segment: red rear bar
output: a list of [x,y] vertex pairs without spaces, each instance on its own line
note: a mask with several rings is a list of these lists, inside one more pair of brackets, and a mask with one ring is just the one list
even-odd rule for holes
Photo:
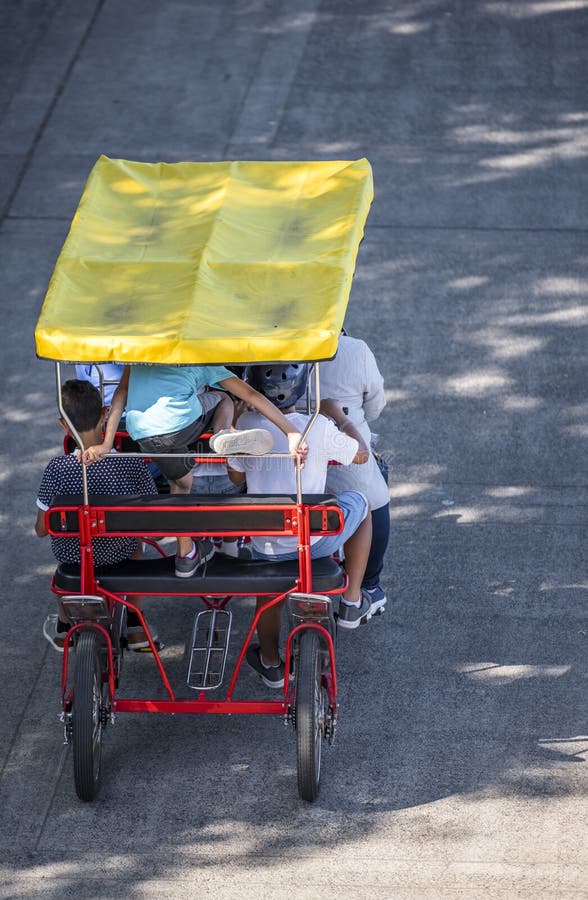
[[114,712],[140,712],[177,714],[188,713],[260,714],[286,714],[289,705],[283,700],[279,701],[263,701],[189,700],[153,700],[131,699],[115,699],[112,708]]

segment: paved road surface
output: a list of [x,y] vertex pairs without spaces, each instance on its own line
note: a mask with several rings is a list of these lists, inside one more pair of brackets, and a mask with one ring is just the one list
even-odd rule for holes
[[[3,868],[1,898],[255,898],[586,897],[586,734],[586,348],[588,236],[588,0],[362,0],[4,0],[0,10],[0,198],[3,545],[0,813]],[[274,719],[121,716],[106,738],[104,788],[93,806],[77,802],[57,720],[59,658],[41,636],[41,622],[54,605],[48,587],[53,566],[49,547],[32,536],[35,492],[43,465],[59,447],[50,364],[35,359],[32,333],[46,286],[89,169],[99,154],[143,160],[369,158],[374,168],[376,197],[358,260],[348,319],[349,330],[371,343],[385,377],[390,402],[377,427],[391,464],[393,536],[385,576],[390,611],[360,632],[342,636],[338,650],[343,710],[336,744],[326,757],[321,798],[311,807],[297,800],[293,735]],[[190,611],[182,602],[172,609],[154,603],[152,614],[172,652],[181,653]],[[130,682],[150,684],[149,661],[141,657],[126,666]]]

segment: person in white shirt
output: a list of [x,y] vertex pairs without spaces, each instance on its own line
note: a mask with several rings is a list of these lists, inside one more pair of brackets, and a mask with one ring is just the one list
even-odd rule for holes
[[[370,423],[379,417],[386,404],[383,380],[373,353],[365,341],[349,336],[343,331],[340,337],[336,357],[320,365],[321,396],[338,401],[369,447],[371,439]],[[389,492],[388,485],[378,466],[375,456],[371,453],[365,465],[329,466],[326,484],[327,489],[337,495],[342,491],[355,490],[361,491],[368,499],[372,522],[372,542],[362,586],[370,595],[374,612],[384,607],[387,599],[380,582],[380,578],[390,537]]]
[[[339,627],[353,630],[371,617],[371,600],[361,586],[371,542],[371,521],[366,498],[358,491],[345,491],[337,497],[345,522],[343,532],[336,536],[311,538],[311,558],[333,555],[343,543],[348,585],[341,598],[339,613]],[[324,494],[328,462],[335,459],[344,465],[364,462],[369,456],[368,448],[344,414],[340,405],[332,402],[329,411],[335,422],[324,415],[318,416],[306,438],[308,453],[301,475],[303,493]],[[309,419],[308,415],[296,411],[295,403],[307,393],[308,365],[299,363],[283,365],[272,364],[247,367],[245,379],[257,390],[281,410],[296,431],[303,432]],[[292,460],[285,458],[248,458],[230,457],[228,461],[229,478],[236,484],[246,481],[248,492],[255,494],[296,494],[296,475]],[[279,655],[278,642],[281,619],[281,605],[269,609],[260,619],[258,627],[259,646],[253,644],[247,651],[246,662],[260,674],[266,686],[278,688],[284,684],[284,664]],[[252,536],[251,545],[252,558],[279,561],[298,559],[297,538],[281,536]],[[288,445],[280,430],[256,411],[248,411],[238,418],[237,429],[261,428],[269,430],[274,440],[274,452],[287,452]],[[258,597],[258,607],[267,604],[267,598]]]

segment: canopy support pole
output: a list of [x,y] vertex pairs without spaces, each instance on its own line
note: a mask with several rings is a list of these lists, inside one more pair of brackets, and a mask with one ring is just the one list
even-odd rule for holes
[[84,505],[88,505],[88,496],[87,467],[83,460],[83,451],[84,449],[83,442],[77,430],[69,418],[63,406],[62,397],[61,372],[61,363],[57,360],[55,364],[57,396],[57,403],[60,415],[67,425],[69,430],[79,449],[80,453],[80,460],[82,464],[83,498]]
[[[304,441],[311,428],[319,414],[320,402],[320,385],[319,364],[317,361],[314,365],[314,376],[315,388],[314,392],[315,404],[315,408],[312,412],[312,415],[302,433],[301,441]],[[300,463],[298,459],[295,460],[296,474],[297,496],[297,502],[300,506],[302,502],[301,470]]]

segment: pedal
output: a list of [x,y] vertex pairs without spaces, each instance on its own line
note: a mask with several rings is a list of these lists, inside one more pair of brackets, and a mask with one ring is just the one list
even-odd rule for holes
[[216,609],[206,609],[196,614],[195,618],[191,644],[192,645],[188,670],[187,683],[190,688],[197,690],[213,690],[222,684],[228,652],[232,615],[231,611]]

